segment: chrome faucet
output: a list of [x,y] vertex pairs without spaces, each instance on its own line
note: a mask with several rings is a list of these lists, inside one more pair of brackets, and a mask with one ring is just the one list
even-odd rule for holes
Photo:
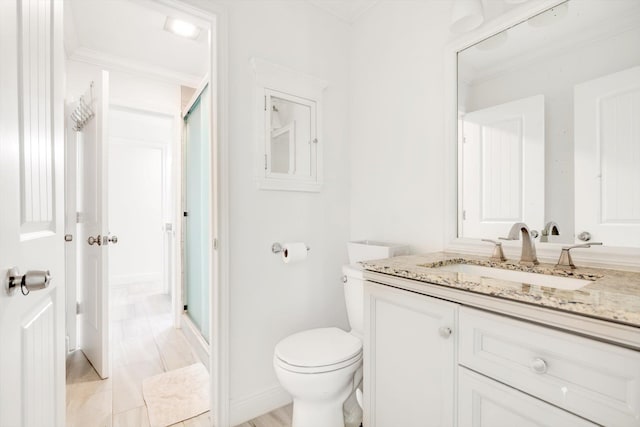
[[534,230],[530,230],[528,226],[525,223],[519,222],[513,225],[509,233],[508,237],[500,239],[507,240],[520,240],[520,233],[522,233],[522,249],[520,263],[521,265],[532,266],[539,264],[536,253],[535,244],[535,238],[538,234]]
[[541,236],[540,241],[543,242],[549,242],[549,236],[557,236],[561,233],[559,233],[559,228],[558,224],[553,221],[548,221],[550,222],[547,222],[541,233]]

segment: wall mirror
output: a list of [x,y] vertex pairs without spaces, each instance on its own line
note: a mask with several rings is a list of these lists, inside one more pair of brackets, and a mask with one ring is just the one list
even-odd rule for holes
[[252,62],[256,80],[256,154],[256,175],[258,188],[269,190],[310,191],[320,191],[322,183],[322,158],[321,115],[322,93],[327,84],[313,77],[264,61],[254,58]]
[[554,2],[552,7],[457,52],[458,208],[457,237],[474,239],[506,236],[512,223],[522,221],[540,233],[539,242],[562,243],[603,242],[605,246],[640,248],[640,0],[569,0],[564,2]]

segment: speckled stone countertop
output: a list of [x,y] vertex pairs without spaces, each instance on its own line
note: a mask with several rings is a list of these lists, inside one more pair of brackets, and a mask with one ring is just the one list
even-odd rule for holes
[[[541,264],[534,267],[524,267],[513,261],[508,261],[503,263],[491,261],[487,258],[475,256],[441,252],[432,254],[404,256],[380,260],[361,262],[365,270],[475,293],[604,320],[640,328],[640,272],[635,272],[607,269],[580,267],[572,271],[556,270],[553,264]],[[565,290],[489,278],[463,273],[442,271],[435,268],[451,264],[460,263],[570,277],[589,280],[593,282],[577,290]]]

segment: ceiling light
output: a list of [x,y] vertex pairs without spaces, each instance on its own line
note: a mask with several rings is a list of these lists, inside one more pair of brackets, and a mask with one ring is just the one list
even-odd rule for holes
[[195,40],[199,37],[201,30],[200,28],[193,24],[182,20],[170,17],[167,18],[164,28],[165,30],[170,32],[181,37]]
[[450,30],[457,33],[470,31],[480,26],[484,20],[483,9],[481,0],[454,0],[452,14]]

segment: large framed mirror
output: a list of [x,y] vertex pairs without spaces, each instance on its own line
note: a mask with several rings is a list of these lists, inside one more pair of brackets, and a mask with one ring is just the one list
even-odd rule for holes
[[457,189],[455,234],[459,240],[505,237],[514,222],[524,222],[539,232],[538,242],[567,244],[599,241],[609,248],[640,248],[640,0],[568,0],[545,3],[549,6],[511,23],[501,22],[499,31],[485,34],[455,50],[455,88],[455,117],[451,118],[457,161],[455,180]]

